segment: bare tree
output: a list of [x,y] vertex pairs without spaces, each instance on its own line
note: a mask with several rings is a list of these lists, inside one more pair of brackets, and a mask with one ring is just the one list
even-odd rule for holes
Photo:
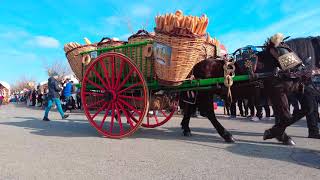
[[27,76],[23,76],[18,79],[20,80],[18,80],[13,84],[11,88],[12,92],[19,92],[25,89],[34,89],[36,85],[35,80],[32,78],[28,78]]
[[49,77],[50,76],[51,76],[53,72],[54,74],[54,72],[58,74],[61,77],[71,74],[73,74],[72,69],[71,71],[70,65],[65,62],[57,60],[53,61],[52,63],[45,65],[45,69]]

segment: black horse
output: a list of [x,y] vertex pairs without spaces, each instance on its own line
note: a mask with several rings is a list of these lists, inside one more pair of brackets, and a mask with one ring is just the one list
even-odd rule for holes
[[[318,94],[314,87],[310,86],[311,82],[312,72],[311,68],[315,67],[311,63],[308,67],[304,68],[298,67],[294,69],[290,72],[284,73],[285,77],[281,79],[270,79],[265,81],[266,85],[266,89],[268,93],[274,108],[279,120],[272,128],[265,131],[264,136],[264,140],[285,135],[285,131],[287,127],[293,124],[305,116],[310,114],[314,112],[314,107],[312,98]],[[300,97],[301,109],[291,115],[288,106],[287,93],[293,93]],[[309,49],[308,46],[304,46],[304,48],[301,52],[301,43],[305,43],[308,41],[303,41],[299,40],[298,43],[293,41],[289,41],[288,44],[295,49],[296,49],[299,54],[299,56],[304,58],[304,60],[309,59],[305,56],[303,56],[302,52],[306,54],[311,54],[306,51],[310,51],[310,47]],[[271,43],[267,43],[267,49],[269,52],[278,49]],[[272,55],[268,54],[270,55],[269,59],[275,62],[277,55]],[[284,48],[289,49],[285,42],[280,45],[280,48]],[[280,66],[274,65],[278,67]]]
[[[239,98],[243,98],[254,95],[259,99],[260,94],[264,94],[269,97],[273,106],[275,113],[280,120],[281,121],[271,129],[266,131],[264,135],[264,139],[276,138],[286,144],[295,144],[290,137],[286,135],[285,128],[297,121],[309,113],[310,106],[306,103],[302,103],[302,109],[292,117],[289,111],[289,107],[287,97],[287,93],[297,93],[303,95],[303,85],[309,74],[297,73],[301,71],[298,66],[293,67],[288,71],[279,72],[279,69],[283,68],[279,63],[278,58],[282,55],[290,51],[290,49],[283,42],[277,46],[270,41],[268,41],[262,52],[255,53],[257,61],[248,69],[245,70],[250,73],[255,80],[248,82],[240,82],[236,83],[232,86],[233,100]],[[213,94],[215,94],[225,98],[227,90],[223,87],[218,87],[208,91],[200,91],[192,94],[196,94],[194,103],[186,103],[184,106],[184,116],[181,125],[185,136],[191,136],[191,131],[189,127],[189,123],[192,112],[198,107],[200,111],[200,114],[207,116],[220,135],[227,142],[234,142],[234,138],[232,136],[218,121],[213,110]],[[223,77],[223,66],[225,62],[211,58],[198,63],[194,68],[193,73],[196,79],[202,79],[216,77]],[[236,75],[247,73],[241,67],[241,60],[236,63]]]
[[[183,106],[183,118],[181,124],[183,131],[183,136],[191,136],[191,131],[189,127],[190,118],[197,108],[199,109],[201,115],[207,117],[215,128],[220,136],[227,142],[234,142],[235,140],[232,136],[223,126],[217,119],[215,115],[213,104],[213,96],[217,95],[227,100],[228,98],[228,90],[225,86],[218,85],[209,90],[205,90],[193,92],[183,92],[180,101],[184,101]],[[196,64],[193,70],[193,74],[196,79],[205,79],[215,77],[223,77],[224,75],[223,67],[225,63],[225,60],[219,60],[214,58],[210,58],[199,62],[201,63]],[[261,81],[257,80],[259,81],[255,81],[240,83],[236,83],[231,87],[232,97],[234,101],[245,98],[251,97],[254,93],[255,97],[259,97],[260,93],[260,89],[263,85]],[[243,68],[240,68],[240,65],[236,63],[235,66],[235,74],[239,75],[247,73]],[[257,101],[254,102],[257,104]]]

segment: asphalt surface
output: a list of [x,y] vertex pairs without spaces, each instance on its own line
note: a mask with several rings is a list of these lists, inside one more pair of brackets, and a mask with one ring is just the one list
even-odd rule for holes
[[179,125],[181,117],[177,116],[161,127],[153,129],[140,128],[133,136],[123,139],[108,139],[100,137],[95,130],[91,127],[82,113],[73,113],[68,120],[59,120],[58,112],[51,112],[50,117],[53,121],[47,122],[41,121],[44,111],[37,109],[14,105],[0,106],[0,179],[8,180],[13,179],[104,179],[189,179],[282,179],[320,179],[320,140],[306,138],[307,134],[306,121],[302,120],[287,130],[288,134],[292,135],[297,145],[293,147],[282,145],[275,140],[263,141],[262,136],[263,131],[272,125],[273,121],[252,122],[245,118],[240,118],[231,120],[221,114],[221,108],[217,114],[222,124],[231,131],[238,142],[234,144],[227,144],[221,139],[207,119],[203,118],[195,118],[191,120],[192,137],[182,137]]

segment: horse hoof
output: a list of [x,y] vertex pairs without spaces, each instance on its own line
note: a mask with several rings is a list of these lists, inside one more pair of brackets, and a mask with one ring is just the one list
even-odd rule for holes
[[308,138],[319,139],[320,139],[320,134],[309,134]]
[[284,145],[288,145],[293,146],[297,144],[290,138],[288,140],[284,141],[283,142]]
[[265,130],[263,137],[263,140],[271,139],[274,138],[270,130]]
[[281,142],[285,145],[291,145],[292,146],[297,144],[292,140],[292,138],[288,136],[288,135],[284,133],[282,136],[277,136],[276,139],[280,142]]
[[230,143],[235,143],[235,140],[231,134],[230,136],[228,136],[224,138],[225,142]]
[[189,131],[183,131],[183,136],[188,137],[192,136],[191,132]]

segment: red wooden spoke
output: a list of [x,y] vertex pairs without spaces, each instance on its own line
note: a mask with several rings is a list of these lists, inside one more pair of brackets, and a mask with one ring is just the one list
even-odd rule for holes
[[110,89],[110,88],[109,84],[106,83],[100,75],[95,69],[92,69],[92,70],[94,73],[102,83],[103,85],[109,89]]
[[132,112],[130,115],[133,121],[135,122],[139,121],[134,117],[135,112]]
[[94,106],[103,102],[104,102],[104,99],[100,100],[92,104],[86,106],[89,108],[94,107]]
[[139,115],[141,115],[141,112],[140,112],[135,108],[125,101],[121,99],[119,99],[120,102],[128,107],[130,108],[128,109],[130,109]]
[[159,123],[158,118],[155,111],[153,109],[153,115],[155,119],[157,124]]
[[120,134],[123,134],[123,126],[121,120],[121,116],[119,108],[118,109],[117,104],[115,104],[115,108],[117,112],[118,119],[118,123],[120,128]]
[[125,115],[127,119],[127,120],[129,123],[131,128],[135,127],[134,126],[132,121],[127,112],[121,104],[117,102],[117,104]]
[[126,88],[121,90],[121,91],[118,92],[118,94],[122,94],[121,93],[129,90],[139,85],[140,85],[144,84],[142,82],[138,82],[138,83],[132,85]]
[[94,119],[103,109],[104,111],[106,105],[107,104],[109,103],[104,103],[104,105],[100,108],[99,108],[95,114],[90,118]]
[[147,115],[147,125],[151,124],[150,123],[149,120],[150,122],[149,118],[149,115]]
[[162,111],[164,110],[160,110],[160,111],[165,117],[169,117],[165,114],[166,113]]
[[123,95],[119,95],[118,97],[126,99],[132,99],[140,101],[143,101],[145,99],[142,97],[128,96]]
[[111,118],[110,129],[110,133],[112,133],[112,130],[114,125],[114,121],[115,113],[114,115],[115,108],[114,110],[114,105],[112,102],[112,109]]
[[115,82],[115,60],[113,56],[111,60],[112,66],[112,74],[111,75],[112,77],[111,82],[112,80],[111,84],[112,90],[114,88]]
[[[150,128],[154,128],[160,126],[164,124],[170,120],[174,114],[174,113],[176,110],[176,108],[172,108],[169,113],[170,114],[166,113],[166,111],[162,109],[159,110],[163,116],[159,116],[160,113],[156,114],[155,111],[156,110],[150,110],[148,111],[153,111],[153,114],[149,113],[147,115],[147,120],[145,120],[142,124],[143,127]],[[149,117],[149,121],[148,123],[148,119]]]
[[100,61],[101,66],[104,72],[106,81],[107,81],[107,83],[109,86],[110,89],[111,85],[112,84],[110,84],[108,72],[104,63],[104,61]]
[[122,70],[123,72],[123,68],[125,64],[121,59],[119,72],[117,78],[117,80],[115,86],[116,90],[118,86],[120,81]]
[[134,71],[134,69],[131,69],[120,85],[115,89],[118,90],[122,88],[124,84],[128,81],[129,77],[131,76]]
[[83,92],[88,95],[99,96],[104,96],[104,94],[93,92]]
[[103,123],[104,125],[105,120],[107,117],[112,103],[109,103],[107,108],[106,109],[105,114],[100,125],[100,129],[104,128],[103,127]]
[[105,89],[99,85],[92,81],[87,78],[84,79],[90,83],[90,84],[99,89],[102,91],[105,91]]

